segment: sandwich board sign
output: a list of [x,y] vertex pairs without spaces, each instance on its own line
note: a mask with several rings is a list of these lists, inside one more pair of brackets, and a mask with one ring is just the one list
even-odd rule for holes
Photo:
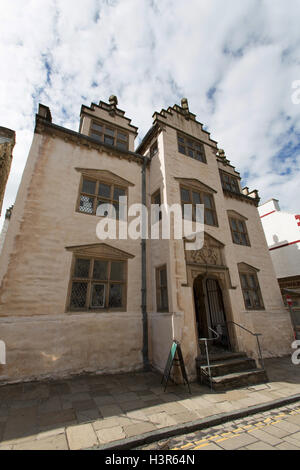
[[182,353],[180,343],[177,341],[173,341],[170,350],[169,354],[163,375],[161,383],[165,385],[164,391],[166,391],[167,385],[170,378],[171,373],[173,365],[179,365],[181,370],[182,375],[184,382],[184,384],[188,385],[189,392],[191,395],[191,390],[186,371]]

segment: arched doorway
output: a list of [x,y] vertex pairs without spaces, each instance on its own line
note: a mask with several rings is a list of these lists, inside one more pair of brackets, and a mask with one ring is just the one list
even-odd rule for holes
[[214,347],[227,350],[230,349],[230,344],[227,325],[226,322],[226,316],[222,292],[219,282],[215,277],[208,277],[198,276],[194,282],[194,293],[195,311],[197,328],[198,338],[212,338],[216,335],[210,330],[210,328],[218,333],[219,337],[212,342]]

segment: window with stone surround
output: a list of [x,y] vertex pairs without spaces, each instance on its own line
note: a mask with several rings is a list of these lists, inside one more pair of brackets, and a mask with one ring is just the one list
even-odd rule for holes
[[233,243],[246,246],[250,246],[249,238],[247,230],[245,221],[239,218],[230,216],[229,219],[230,226],[232,237]]
[[98,209],[101,205],[110,204],[115,208],[116,214],[116,218],[119,219],[121,201],[119,201],[120,196],[127,196],[127,188],[108,181],[103,181],[84,176],[81,178],[81,185],[77,211],[86,214],[96,215]]
[[183,186],[180,187],[181,195],[181,199],[183,215],[184,215],[184,204],[192,204],[192,215],[194,222],[196,219],[196,204],[203,204],[205,209],[204,210],[204,223],[208,225],[218,226],[217,216],[215,206],[213,195],[205,192]]
[[157,307],[157,311],[160,312],[168,312],[169,310],[168,299],[168,292],[167,273],[167,269],[166,265],[156,268],[156,289]]
[[[151,204],[161,206],[161,193],[159,188],[151,197]],[[161,220],[162,218],[162,213],[163,212],[159,211],[158,216],[158,220]],[[154,221],[157,222],[157,220]]]
[[150,158],[154,157],[158,151],[158,145],[157,140],[151,145],[150,150]]
[[128,150],[128,145],[129,135],[127,132],[113,126],[104,123],[100,121],[91,120],[91,124],[90,133],[90,137],[91,137],[98,141],[109,145],[114,146],[122,150]]
[[69,306],[70,311],[100,310],[126,310],[127,261],[118,261],[77,255],[74,257],[72,269],[72,276]]
[[264,306],[260,288],[257,273],[258,270],[244,263],[240,263],[238,266],[240,279],[244,300],[246,310],[263,310]]
[[203,163],[206,163],[206,159],[205,154],[204,145],[199,141],[183,134],[179,133],[177,133],[178,147],[178,151],[183,154],[188,156]]
[[220,171],[221,181],[223,189],[228,191],[236,193],[240,193],[241,192],[239,186],[238,178],[234,176],[229,174],[222,171]]

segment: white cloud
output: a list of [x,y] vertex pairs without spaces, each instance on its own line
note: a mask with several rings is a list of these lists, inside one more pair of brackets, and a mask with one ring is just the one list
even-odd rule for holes
[[[291,103],[292,81],[300,79],[299,60],[300,33],[299,27],[300,5],[299,0],[289,0],[288,4],[280,0],[191,0],[187,3],[174,0],[124,0],[120,1],[88,0],[77,2],[69,0],[0,0],[1,15],[0,48],[1,73],[0,78],[0,124],[16,130],[17,138],[12,169],[5,196],[4,209],[13,203],[31,141],[38,101],[50,106],[55,123],[77,130],[81,104],[106,100],[112,92],[118,95],[120,106],[139,128],[141,137],[150,126],[153,112],[178,102],[183,95],[188,97],[191,110],[197,114],[198,120],[207,126],[237,169],[248,176],[247,186],[259,188],[261,198],[278,197],[283,208],[299,211],[300,107]],[[207,96],[210,90],[212,99]]]

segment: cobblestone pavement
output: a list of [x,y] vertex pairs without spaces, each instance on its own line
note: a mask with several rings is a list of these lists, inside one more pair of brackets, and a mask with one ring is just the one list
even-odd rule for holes
[[63,380],[34,382],[0,386],[0,450],[37,449],[53,450],[58,449],[79,449],[97,447],[125,439],[138,437],[142,434],[162,431],[173,426],[177,427],[226,412],[232,412],[252,406],[288,397],[300,393],[300,367],[292,364],[290,357],[265,360],[270,383],[219,393],[212,392],[208,388],[195,383],[191,385],[192,395],[188,394],[187,387],[176,385],[170,385],[165,393],[161,385],[161,375],[152,372],[144,373],[121,374],[112,376],[94,375],[85,375]]
[[147,446],[140,447],[139,450],[184,450],[188,451],[199,450],[300,450],[300,401],[298,403],[241,419],[200,431],[157,442]]

